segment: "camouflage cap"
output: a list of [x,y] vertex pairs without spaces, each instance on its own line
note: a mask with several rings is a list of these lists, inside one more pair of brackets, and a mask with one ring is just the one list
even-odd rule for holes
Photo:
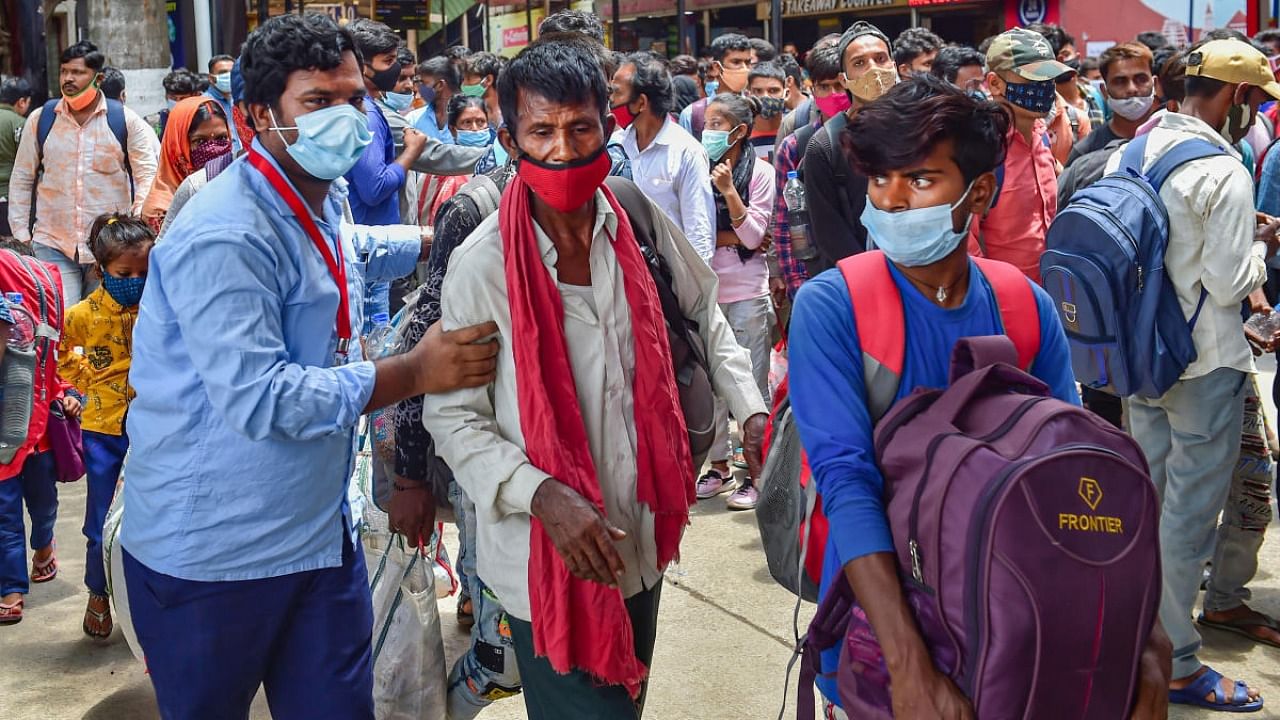
[[1280,86],[1266,57],[1250,44],[1233,39],[1208,41],[1188,54],[1186,75],[1210,78],[1228,83],[1245,83],[1259,87],[1273,98],[1280,99]]
[[1022,28],[1014,28],[1001,34],[994,39],[987,52],[986,61],[988,71],[997,73],[1011,72],[1027,80],[1034,81],[1052,80],[1064,74],[1073,71],[1069,67],[1057,61],[1051,46],[1045,38],[1038,33]]

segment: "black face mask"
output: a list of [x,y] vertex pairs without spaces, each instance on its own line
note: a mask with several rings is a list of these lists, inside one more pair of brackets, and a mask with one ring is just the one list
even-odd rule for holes
[[[401,72],[401,67],[398,63],[394,63],[383,71],[373,71],[371,81],[377,89],[383,92],[389,92],[393,91],[398,83]],[[369,70],[373,70],[371,65]]]

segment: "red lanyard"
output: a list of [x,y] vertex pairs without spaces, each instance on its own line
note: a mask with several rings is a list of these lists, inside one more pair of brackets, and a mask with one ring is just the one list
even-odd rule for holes
[[339,301],[335,328],[338,336],[337,354],[341,357],[347,354],[352,334],[350,317],[347,279],[344,259],[341,253],[335,256],[329,244],[321,233],[310,212],[298,194],[273,164],[251,148],[247,153],[249,164],[261,172],[293,212],[325,262],[338,287]]

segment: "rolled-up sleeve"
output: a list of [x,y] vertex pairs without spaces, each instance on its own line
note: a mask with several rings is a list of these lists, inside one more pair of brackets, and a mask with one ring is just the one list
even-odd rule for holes
[[[230,427],[256,441],[269,438],[307,440],[348,431],[356,424],[372,394],[376,377],[373,362],[361,362],[329,368],[303,365],[291,358],[283,340],[285,302],[274,269],[282,261],[256,233],[221,229],[217,232],[205,232],[188,242],[157,245],[152,254],[150,280],[168,299],[194,368],[206,390],[211,404]],[[218,268],[212,279],[209,268]]]
[[1208,188],[1204,218],[1204,238],[1202,283],[1212,300],[1220,306],[1229,307],[1241,302],[1254,290],[1262,286],[1266,279],[1266,247],[1259,242],[1255,248],[1254,235],[1256,224],[1252,194],[1253,188],[1247,171],[1239,167],[1233,167],[1226,177]]
[[158,171],[159,142],[155,132],[145,120],[130,109],[125,108],[128,143],[128,153],[134,188],[134,195],[130,213],[136,216],[140,215],[143,204],[152,187]]
[[20,138],[9,184],[8,201],[8,218],[12,235],[20,242],[31,243],[31,224],[32,200],[35,188],[35,173],[37,161],[36,130],[43,108],[36,108],[27,119]]
[[422,250],[422,228],[415,225],[385,225],[375,226],[342,223],[343,236],[349,238],[355,251],[365,261],[365,283],[392,281],[405,277],[416,269]]

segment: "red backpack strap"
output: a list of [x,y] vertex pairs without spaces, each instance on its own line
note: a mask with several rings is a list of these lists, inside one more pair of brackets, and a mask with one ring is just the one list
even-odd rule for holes
[[1018,367],[1028,372],[1039,351],[1041,342],[1039,312],[1031,282],[1017,267],[1004,262],[978,257],[972,257],[993,290],[1000,313],[1005,335],[1011,339],[1018,353]]
[[886,257],[879,251],[869,251],[842,259],[837,264],[848,286],[863,363],[868,409],[874,422],[879,420],[892,405],[898,390],[905,357],[905,319],[900,293],[890,273]]

